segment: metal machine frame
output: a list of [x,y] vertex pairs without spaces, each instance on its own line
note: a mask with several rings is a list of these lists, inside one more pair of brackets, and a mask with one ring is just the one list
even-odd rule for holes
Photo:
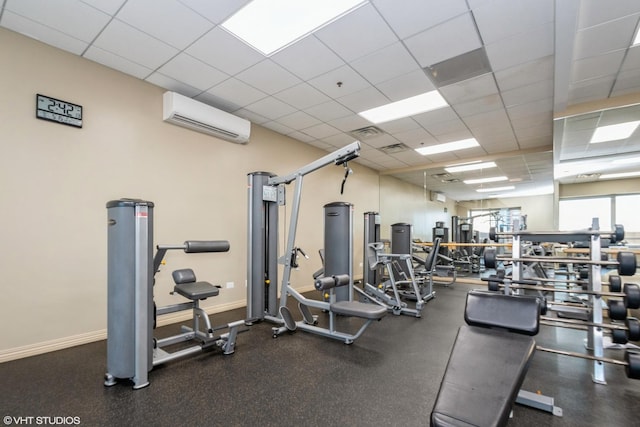
[[[302,192],[304,176],[330,164],[344,165],[348,175],[348,161],[359,156],[360,143],[356,141],[286,175],[279,176],[266,172],[256,172],[249,174],[248,202],[249,208],[248,228],[247,309],[247,323],[266,320],[282,326],[272,328],[274,337],[288,330],[299,329],[343,341],[348,344],[357,339],[371,322],[366,313],[371,310],[358,310],[358,304],[365,306],[371,305],[352,301],[353,290],[360,291],[352,286],[353,278],[349,279],[349,301],[344,301],[350,305],[349,316],[367,318],[366,322],[356,334],[350,334],[337,331],[335,323],[336,317],[334,310],[336,301],[333,289],[330,288],[328,301],[319,301],[306,298],[291,286],[291,270],[297,266],[298,253],[305,254],[295,244]],[[277,258],[278,221],[278,206],[285,204],[285,186],[295,181],[295,187],[289,223],[286,246],[283,257]],[[316,319],[309,311],[310,306],[329,312],[329,329],[316,326]],[[304,320],[295,322],[287,306],[287,300],[290,295],[297,301]],[[284,264],[283,276],[281,280],[279,303],[277,296],[277,263]]]

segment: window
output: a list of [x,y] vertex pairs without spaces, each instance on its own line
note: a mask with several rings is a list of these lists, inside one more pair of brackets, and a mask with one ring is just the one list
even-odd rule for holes
[[591,227],[593,218],[599,218],[599,230],[612,230],[612,220],[611,210],[612,208],[611,197],[596,197],[594,198],[588,198],[560,200],[559,205],[559,230],[564,231],[583,230]]
[[615,196],[615,223],[624,225],[625,232],[640,232],[640,215],[638,215],[638,211],[640,208],[640,194],[633,195],[627,195]]

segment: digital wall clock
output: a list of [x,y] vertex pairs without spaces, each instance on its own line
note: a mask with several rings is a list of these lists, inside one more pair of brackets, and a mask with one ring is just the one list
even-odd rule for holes
[[36,117],[40,119],[52,121],[76,127],[82,128],[83,118],[83,107],[79,105],[57,99],[43,95],[37,93],[36,106]]

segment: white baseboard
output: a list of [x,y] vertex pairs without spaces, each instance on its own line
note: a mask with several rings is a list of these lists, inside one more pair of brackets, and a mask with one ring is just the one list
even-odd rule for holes
[[[107,338],[107,329],[94,331],[56,339],[3,350],[0,350],[0,363],[6,362],[68,348],[93,342],[103,340]],[[179,322],[183,322],[192,318],[192,313],[189,309],[183,311],[158,317],[157,326],[164,326]],[[207,308],[204,310],[210,315],[234,309],[240,308],[246,305],[245,301],[238,301]],[[213,322],[215,325],[215,318]]]

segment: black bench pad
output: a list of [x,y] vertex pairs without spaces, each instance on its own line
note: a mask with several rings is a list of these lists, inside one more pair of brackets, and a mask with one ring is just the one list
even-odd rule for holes
[[363,318],[371,320],[376,320],[380,319],[386,315],[387,311],[386,307],[375,304],[369,304],[356,301],[341,301],[330,304],[330,310],[334,313],[347,316]]
[[515,400],[522,384],[535,348],[535,342],[532,337],[497,329],[491,329],[465,325],[459,329],[434,408],[431,415],[431,426],[504,426],[508,421],[512,404]]

